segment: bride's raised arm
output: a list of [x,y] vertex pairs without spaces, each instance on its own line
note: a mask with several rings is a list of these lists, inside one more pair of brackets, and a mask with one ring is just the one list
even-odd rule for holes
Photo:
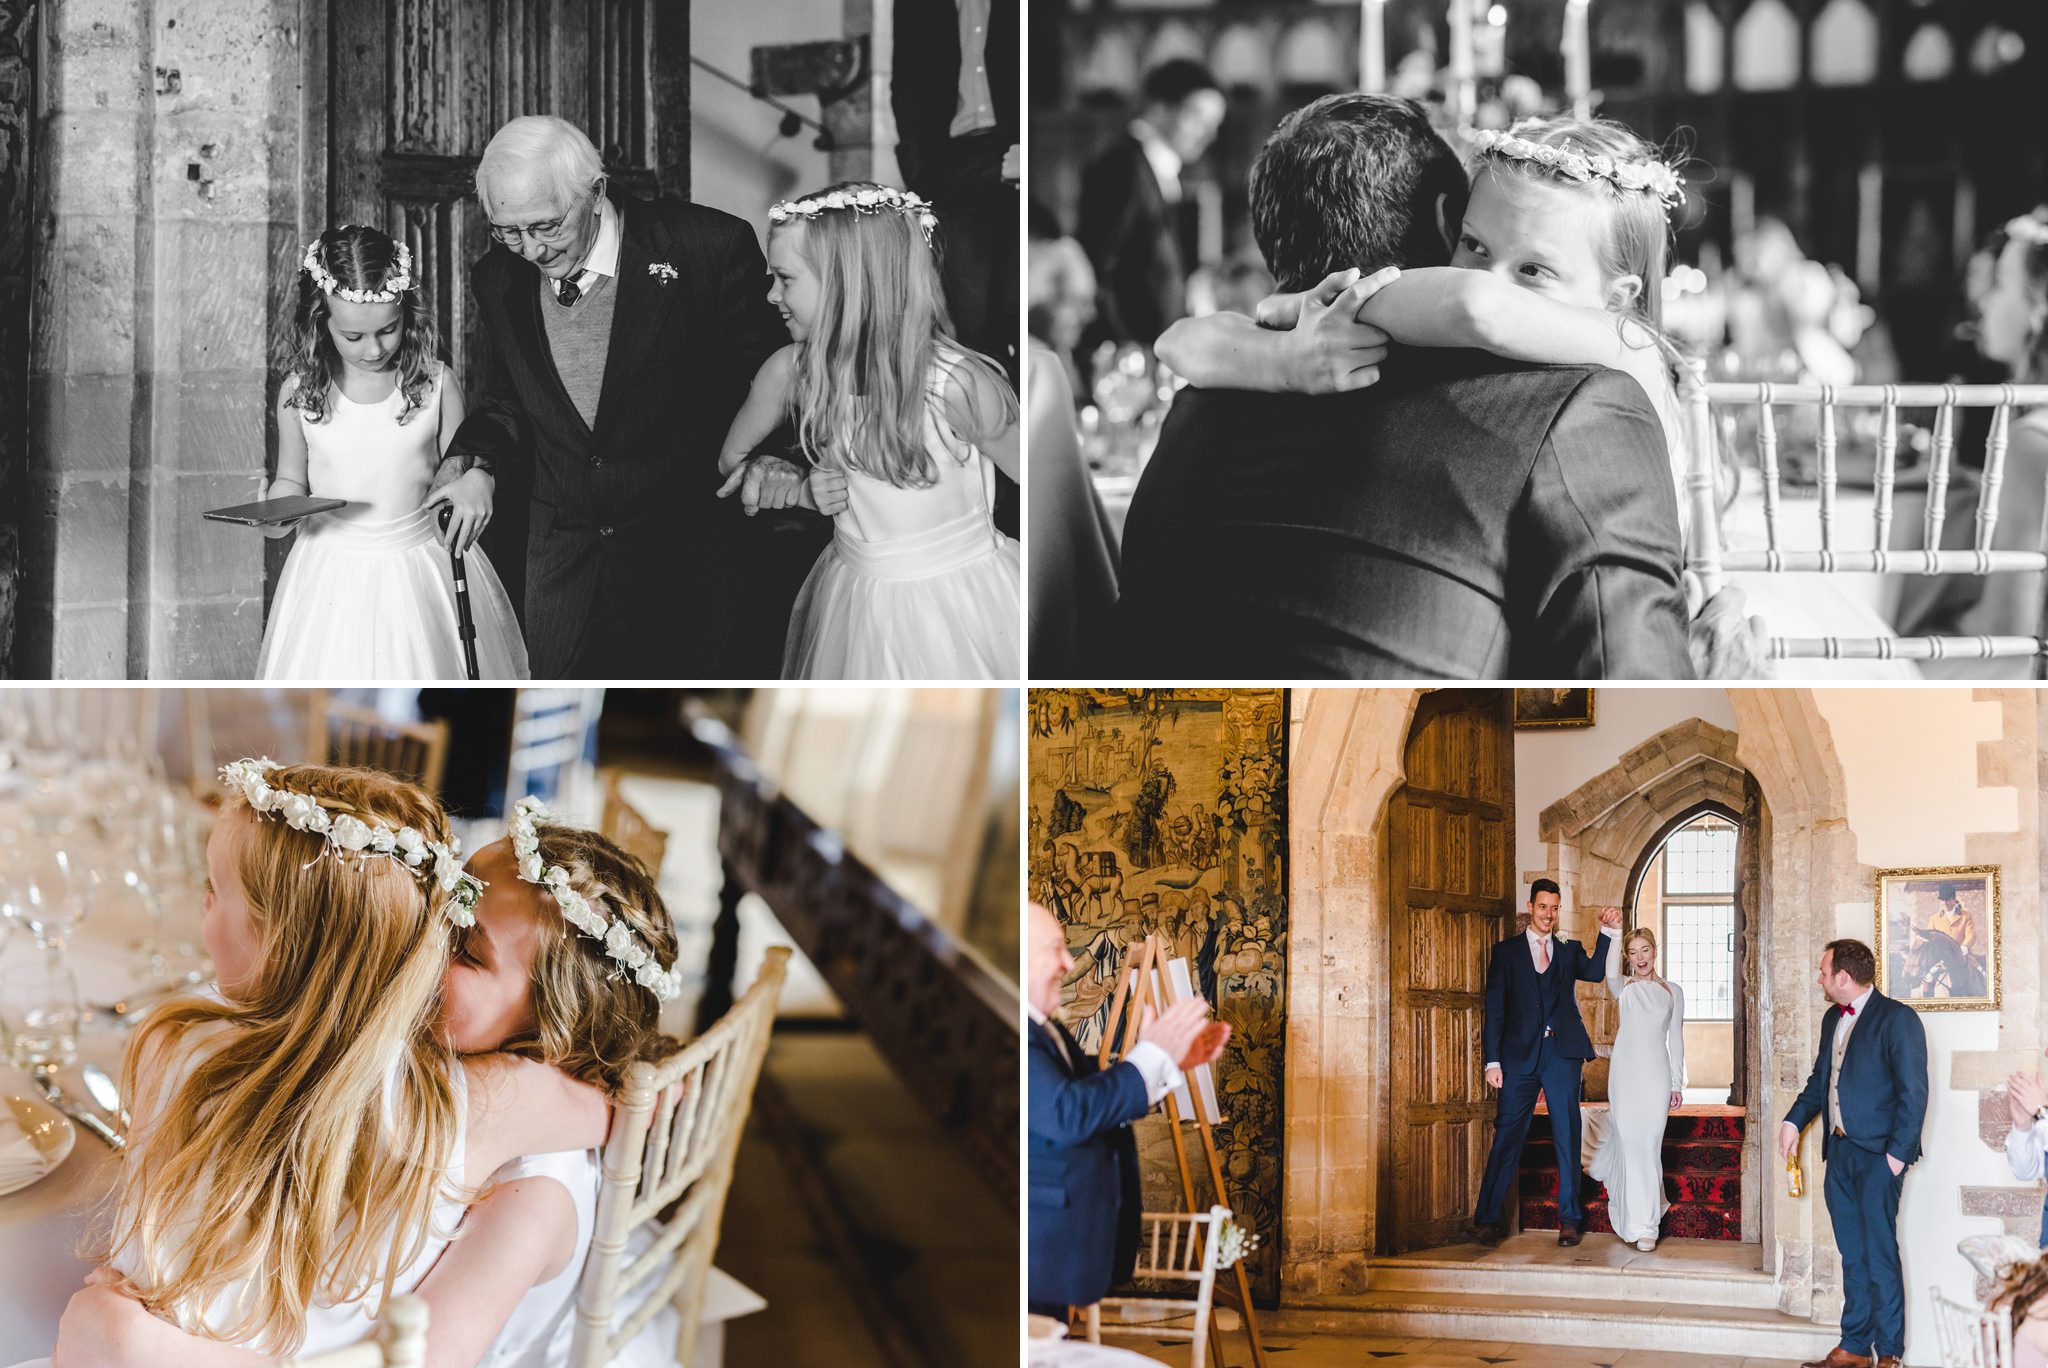
[[1610,935],[1604,981],[1611,996],[1618,1001],[1625,983],[1625,967],[1626,961],[1625,946],[1626,938],[1621,934]]

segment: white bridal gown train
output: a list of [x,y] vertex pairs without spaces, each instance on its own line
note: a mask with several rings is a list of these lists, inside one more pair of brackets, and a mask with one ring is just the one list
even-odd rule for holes
[[1587,1171],[1607,1188],[1610,1221],[1616,1236],[1629,1243],[1656,1239],[1668,1203],[1665,1197],[1661,1151],[1670,1110],[1670,1094],[1685,1087],[1683,992],[1676,983],[1624,979],[1622,942],[1611,941],[1606,974],[1607,989],[1619,1004],[1619,1026],[1610,1062],[1609,1089],[1610,1123],[1606,1137],[1592,1157]]

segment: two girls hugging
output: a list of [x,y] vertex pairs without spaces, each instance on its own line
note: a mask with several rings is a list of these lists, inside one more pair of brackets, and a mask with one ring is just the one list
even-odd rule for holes
[[[203,937],[217,970],[218,994],[170,1001],[141,1022],[121,1069],[134,1123],[105,1222],[94,1233],[95,1272],[64,1311],[53,1368],[254,1365],[363,1340],[391,1295],[416,1294],[429,1304],[427,1365],[565,1363],[578,1283],[590,1242],[609,1104],[631,1063],[672,1052],[656,1025],[661,1002],[676,995],[676,938],[649,871],[598,833],[553,823],[531,799],[515,808],[509,834],[462,864],[446,812],[419,787],[375,771],[242,760],[222,770],[231,793],[208,843]],[[619,1362],[673,1363],[673,1321],[660,1316]]]

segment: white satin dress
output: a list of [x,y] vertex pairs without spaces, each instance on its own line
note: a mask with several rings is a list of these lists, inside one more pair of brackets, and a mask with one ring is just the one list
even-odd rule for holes
[[849,507],[835,516],[834,541],[820,555],[797,598],[787,636],[782,673],[785,679],[1016,679],[1020,663],[1021,585],[1019,544],[999,531],[993,522],[995,467],[976,447],[961,441],[939,416],[938,403],[958,356],[942,352],[934,369],[924,416],[924,444],[938,473],[934,485],[904,489],[857,471],[849,472]]
[[[302,520],[272,601],[256,676],[268,680],[441,680],[466,678],[450,554],[438,541],[437,509],[423,506],[440,456],[441,372],[437,371],[432,389],[421,409],[399,424],[404,398],[397,389],[379,404],[359,404],[335,389],[321,422],[295,409],[308,452],[308,480],[312,495],[349,500],[348,508]],[[529,678],[526,650],[509,597],[481,547],[472,547],[464,556],[481,680]]]
[[1665,1196],[1662,1147],[1670,1110],[1670,1094],[1685,1087],[1683,990],[1675,983],[1625,979],[1623,946],[1612,940],[1605,979],[1609,992],[1618,1001],[1620,1022],[1610,1062],[1609,1089],[1610,1124],[1605,1139],[1592,1156],[1587,1171],[1607,1188],[1610,1221],[1617,1237],[1629,1242],[1656,1238],[1669,1204]]

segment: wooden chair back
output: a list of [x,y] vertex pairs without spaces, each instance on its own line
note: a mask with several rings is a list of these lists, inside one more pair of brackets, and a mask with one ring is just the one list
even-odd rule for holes
[[368,709],[331,701],[324,712],[324,756],[328,764],[375,768],[417,783],[431,793],[438,793],[444,771],[449,730],[446,721],[418,722],[393,722]]
[[420,1368],[425,1363],[426,1333],[429,1318],[427,1304],[415,1295],[392,1298],[379,1322],[375,1336],[371,1340],[318,1354],[279,1361],[279,1368]]
[[[715,1251],[741,1135],[770,1039],[790,951],[770,948],[759,976],[744,996],[710,1029],[661,1062],[630,1065],[604,1156],[594,1233],[578,1296],[569,1368],[597,1368],[609,1362],[670,1301],[681,1308],[677,1357],[687,1362],[696,1342],[707,1274]],[[627,1264],[626,1247],[635,1229],[660,1221],[654,1240]],[[632,1312],[614,1325],[614,1314],[628,1292],[638,1299]]]

